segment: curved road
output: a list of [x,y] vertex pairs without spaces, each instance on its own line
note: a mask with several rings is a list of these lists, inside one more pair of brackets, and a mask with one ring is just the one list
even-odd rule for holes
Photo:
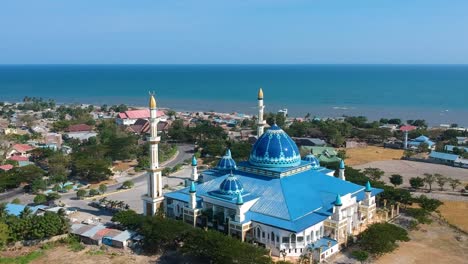
[[[193,150],[194,146],[190,144],[177,144],[178,151],[177,156],[168,162],[161,163],[161,166],[167,166],[171,167],[181,163],[186,160],[190,160],[193,154]],[[143,184],[146,180],[146,172],[141,172],[140,174],[132,176],[125,176],[117,177],[116,179],[118,183],[106,186],[108,187],[107,193],[108,192],[116,191],[121,185],[123,181],[128,180],[134,181],[135,185],[139,184]],[[24,194],[22,188],[19,188],[4,194],[2,196],[0,199],[4,201],[16,198],[20,198],[23,203],[32,203],[34,196],[28,194]],[[76,197],[76,192],[67,193],[61,194],[61,201]]]

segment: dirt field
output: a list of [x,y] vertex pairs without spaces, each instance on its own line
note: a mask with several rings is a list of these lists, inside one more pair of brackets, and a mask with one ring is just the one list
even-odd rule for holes
[[385,255],[376,260],[374,263],[381,264],[392,264],[397,263],[414,264],[451,263],[465,263],[468,256],[468,237],[450,228],[445,224],[441,224],[436,221],[429,225],[422,225],[419,230],[410,232],[411,241],[401,243],[398,249],[390,254]]
[[115,251],[103,252],[97,249],[91,249],[88,247],[84,250],[77,252],[70,251],[66,246],[59,246],[55,248],[47,251],[46,250],[45,255],[31,262],[31,264],[61,264],[65,263],[70,264],[92,264],[96,263],[103,264],[122,264],[133,263],[140,264],[155,263],[155,258],[151,257],[127,254],[123,254],[119,251],[113,250]]
[[365,147],[367,148],[362,148],[346,149],[346,153],[348,157],[346,160],[346,165],[358,165],[368,163],[372,161],[391,160],[395,159],[400,160],[403,154],[403,150],[390,149],[379,147],[371,146]]
[[[423,173],[428,173],[432,174],[437,173],[444,175],[444,176],[461,180],[463,182],[468,182],[468,169],[458,168],[444,165],[412,161],[400,160],[389,160],[385,161],[375,161],[364,164],[352,166],[353,168],[360,169],[364,169],[369,167],[378,168],[384,171],[385,175],[381,178],[389,184],[388,177],[394,174],[399,174],[403,176],[403,186],[409,186],[409,179],[412,177],[422,177]],[[450,188],[448,185],[444,188]],[[459,186],[458,189],[462,188],[462,186]]]
[[440,211],[444,218],[446,218],[449,223],[454,225],[467,232],[468,232],[468,202],[460,201],[443,201],[444,203],[443,205],[439,207],[439,211]]

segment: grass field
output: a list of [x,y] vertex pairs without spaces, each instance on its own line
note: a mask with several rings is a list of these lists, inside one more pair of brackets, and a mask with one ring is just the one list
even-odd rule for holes
[[444,201],[443,200],[444,204],[438,208],[444,218],[450,223],[467,232],[468,232],[468,202],[464,201]]
[[346,165],[358,165],[368,163],[374,161],[391,160],[400,159],[403,154],[403,150],[390,149],[379,147],[373,146],[369,146],[365,148],[346,149],[346,154],[348,157],[346,160]]

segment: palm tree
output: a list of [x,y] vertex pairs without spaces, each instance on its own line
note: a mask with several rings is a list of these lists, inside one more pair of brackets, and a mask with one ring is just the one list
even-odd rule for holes
[[25,219],[31,217],[33,215],[33,211],[29,208],[31,207],[26,206],[20,214],[19,217],[21,219]]

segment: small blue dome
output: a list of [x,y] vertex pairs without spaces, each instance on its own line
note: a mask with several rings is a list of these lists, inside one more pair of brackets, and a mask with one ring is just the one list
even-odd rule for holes
[[227,148],[226,154],[221,158],[216,167],[217,169],[226,170],[233,170],[237,169],[236,162],[232,159],[230,150],[228,149]]
[[341,159],[339,167],[339,169],[345,169],[345,164],[343,159]]
[[307,155],[305,156],[304,156],[303,160],[309,162],[311,162],[312,168],[313,169],[318,169],[320,166],[320,161],[311,153]]
[[274,167],[276,168],[291,167],[300,165],[301,160],[300,153],[294,141],[280,128],[276,125],[274,125],[258,138],[254,145],[250,154],[249,161],[250,164],[261,167]]
[[194,154],[192,157],[192,166],[197,166],[197,160]]
[[244,191],[242,183],[239,180],[236,176],[231,173],[231,174],[222,181],[219,187],[219,191],[224,194],[229,195],[234,195],[242,193]]
[[368,180],[365,186],[365,192],[371,192],[372,190],[371,186],[369,181]]
[[194,182],[192,181],[190,186],[189,193],[195,193],[196,191],[196,187]]
[[242,205],[244,203],[243,200],[242,194],[239,192],[238,194],[237,192],[237,197],[236,204],[238,205]]
[[342,206],[342,203],[341,198],[339,194],[337,194],[336,199],[334,204],[337,206]]

